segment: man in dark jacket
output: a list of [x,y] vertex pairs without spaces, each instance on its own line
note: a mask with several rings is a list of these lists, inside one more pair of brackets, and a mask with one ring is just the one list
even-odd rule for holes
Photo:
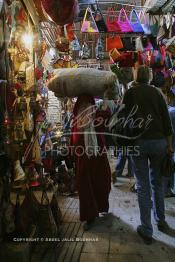
[[[125,105],[128,118],[126,118],[126,122],[136,130],[138,135],[140,134],[139,139],[135,142],[135,146],[139,146],[139,155],[132,156],[133,166],[137,181],[138,202],[139,202],[141,225],[137,227],[137,231],[147,244],[151,244],[152,240],[153,228],[151,222],[151,208],[153,207],[155,219],[159,230],[163,230],[168,226],[165,220],[165,216],[164,197],[162,185],[161,170],[161,164],[167,152],[172,153],[173,152],[172,145],[172,127],[166,103],[162,93],[155,87],[150,85],[151,75],[150,70],[147,66],[142,66],[137,69],[135,77],[135,81],[131,83],[131,87],[125,94],[123,102]],[[152,202],[151,199],[151,192],[152,194]]]

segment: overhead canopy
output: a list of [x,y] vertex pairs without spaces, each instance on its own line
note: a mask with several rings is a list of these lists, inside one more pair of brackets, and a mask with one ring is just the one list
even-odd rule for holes
[[175,13],[175,0],[147,0],[145,4],[146,6],[150,6],[150,9],[148,11],[149,13],[156,14],[165,14],[169,12],[171,13]]

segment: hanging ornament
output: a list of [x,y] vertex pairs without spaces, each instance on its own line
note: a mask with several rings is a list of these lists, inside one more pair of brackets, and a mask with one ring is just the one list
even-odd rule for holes
[[40,80],[43,76],[43,68],[39,66],[35,69],[35,74],[36,80]]
[[63,37],[59,37],[56,42],[56,46],[59,51],[62,52],[68,52],[69,50],[69,40],[67,38]]
[[7,126],[12,124],[13,123],[9,116],[8,112],[6,111],[4,115],[4,125]]

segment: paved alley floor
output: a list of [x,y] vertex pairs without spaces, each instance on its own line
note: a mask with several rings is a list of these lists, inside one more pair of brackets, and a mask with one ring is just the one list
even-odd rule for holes
[[[110,197],[110,209],[108,214],[98,219],[90,231],[84,232],[82,224],[79,221],[79,204],[78,197],[60,197],[60,206],[63,216],[63,222],[59,236],[62,241],[52,243],[44,253],[42,253],[42,247],[40,250],[41,254],[40,259],[42,262],[46,261],[65,262],[130,262],[157,262],[175,262],[175,198],[170,198],[165,200],[166,204],[166,217],[168,222],[172,229],[169,235],[167,235],[158,231],[156,225],[154,225],[154,241],[152,245],[148,246],[144,244],[141,238],[137,235],[136,230],[138,224],[139,226],[139,212],[136,193],[131,193],[129,189],[133,183],[133,179],[123,178],[118,178],[117,188],[112,186]],[[39,262],[39,252],[37,256],[33,256],[32,262]]]

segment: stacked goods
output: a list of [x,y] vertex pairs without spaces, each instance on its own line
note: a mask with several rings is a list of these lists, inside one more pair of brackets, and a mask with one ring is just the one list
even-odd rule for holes
[[104,93],[107,93],[109,99],[115,99],[115,96],[117,96],[117,87],[116,83],[117,81],[117,77],[113,72],[109,71],[103,71],[95,69],[85,68],[75,68],[71,69],[63,69],[55,70],[55,77],[51,79],[48,85],[49,89],[54,92],[57,97],[76,97],[83,94],[95,96],[99,96],[99,97],[104,95]]

